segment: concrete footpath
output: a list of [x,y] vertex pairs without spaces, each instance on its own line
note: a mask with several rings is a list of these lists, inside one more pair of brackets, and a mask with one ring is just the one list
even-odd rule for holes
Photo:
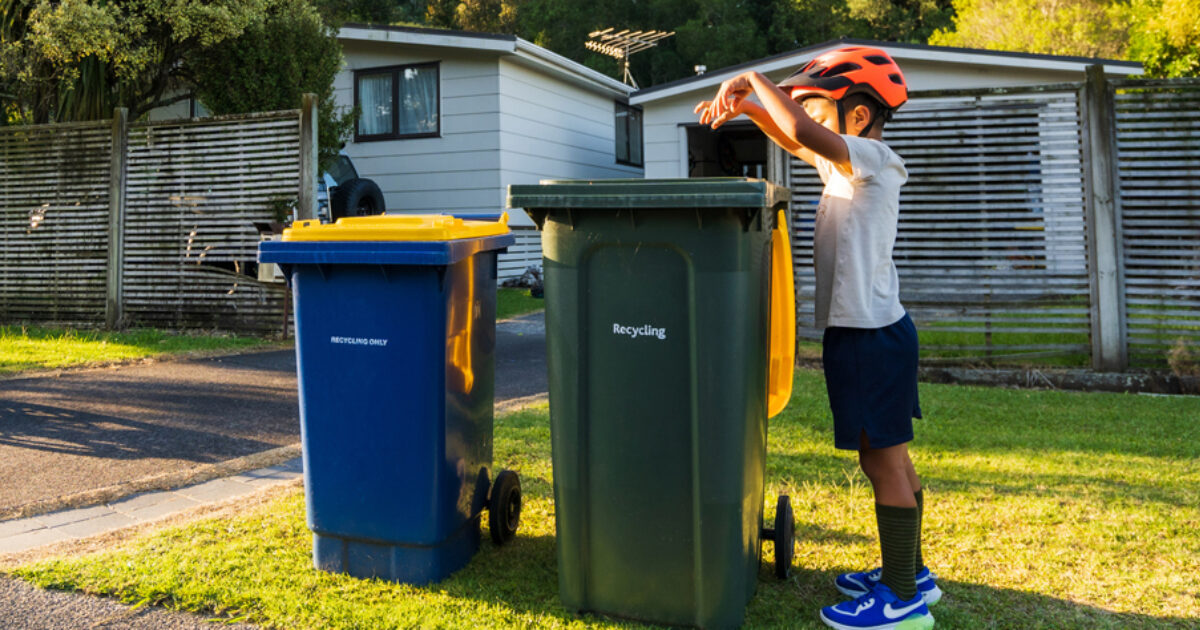
[[200,506],[228,501],[244,497],[270,486],[302,478],[302,460],[298,457],[278,465],[250,471],[172,490],[136,494],[105,504],[0,522],[0,556],[19,553],[47,545],[88,538],[118,530],[151,523]]
[[[0,553],[0,566],[11,566],[46,554],[84,552],[158,525],[207,514],[299,484],[302,477],[293,350],[282,350],[203,359],[172,360],[90,370],[66,371],[0,381],[0,520]],[[148,607],[138,608],[80,594],[43,591],[0,574],[0,629],[166,628],[183,630],[213,627],[206,617]],[[536,313],[497,323],[496,397],[498,413],[546,399],[544,314]]]

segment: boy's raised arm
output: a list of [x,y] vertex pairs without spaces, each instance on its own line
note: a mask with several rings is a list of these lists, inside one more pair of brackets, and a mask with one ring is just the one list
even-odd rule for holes
[[[699,104],[695,110],[702,115],[700,122],[716,128],[744,112],[774,141],[790,153],[813,165],[815,154],[823,156],[847,173],[850,167],[848,151],[844,141],[838,134],[823,126],[824,121],[814,121],[800,104],[794,101],[761,73],[748,72],[723,82],[713,101]],[[752,92],[763,105],[759,108],[746,100]]]
[[812,152],[792,139],[779,128],[763,108],[747,100],[742,100],[737,107],[736,113],[716,123],[710,111],[711,101],[702,102],[696,106],[695,112],[700,114],[700,124],[711,125],[715,129],[728,120],[734,118],[739,114],[745,114],[770,139],[789,153],[812,164]]

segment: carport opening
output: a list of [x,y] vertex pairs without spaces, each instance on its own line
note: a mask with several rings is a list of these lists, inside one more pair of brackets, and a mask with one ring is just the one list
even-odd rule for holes
[[740,121],[726,124],[715,131],[707,126],[697,125],[687,126],[688,177],[716,177],[725,176],[748,177],[766,179],[767,173],[768,139],[750,122]]

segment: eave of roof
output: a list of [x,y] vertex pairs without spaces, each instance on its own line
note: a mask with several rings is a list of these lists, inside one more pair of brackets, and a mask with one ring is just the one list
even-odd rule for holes
[[1050,55],[966,48],[959,48],[842,38],[821,43],[692,76],[638,90],[630,97],[631,104],[640,104],[674,96],[717,84],[745,70],[754,69],[764,72],[794,67],[802,59],[806,59],[832,48],[854,45],[882,48],[901,61],[905,59],[954,62],[968,64],[1058,70],[1081,71],[1089,65],[1103,65],[1108,74],[1129,75],[1141,73],[1143,69],[1141,63],[1107,59]]

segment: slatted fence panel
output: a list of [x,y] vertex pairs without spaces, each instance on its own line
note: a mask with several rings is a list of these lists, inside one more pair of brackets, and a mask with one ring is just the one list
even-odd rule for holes
[[129,324],[174,328],[212,328],[270,333],[282,327],[285,293],[283,284],[258,282],[255,258],[260,237],[254,223],[280,219],[296,198],[299,179],[299,112],[290,112],[138,124],[130,125],[126,224],[125,229],[126,256],[123,267],[125,310]]
[[1118,81],[1115,98],[1124,275],[1126,319],[1129,359],[1133,365],[1160,366],[1167,362],[1167,355],[1176,347],[1194,353],[1200,351],[1200,80],[1161,82]]
[[111,122],[82,124],[0,127],[0,322],[76,325],[105,321]]
[[[1049,91],[915,94],[887,127],[886,142],[904,158],[910,176],[901,193],[898,235],[894,253],[900,279],[901,299],[921,330],[924,359],[1018,362],[1035,356],[1066,355],[1065,363],[1087,364],[1089,307],[1078,97],[1074,89],[1058,92]],[[821,332],[813,328],[815,278],[812,263],[812,227],[822,187],[814,169],[799,160],[790,160],[800,336],[815,339]]]
[[533,226],[509,226],[516,240],[515,244],[508,248],[507,252],[500,254],[498,262],[498,277],[499,281],[520,277],[528,267],[542,268],[541,233]]

